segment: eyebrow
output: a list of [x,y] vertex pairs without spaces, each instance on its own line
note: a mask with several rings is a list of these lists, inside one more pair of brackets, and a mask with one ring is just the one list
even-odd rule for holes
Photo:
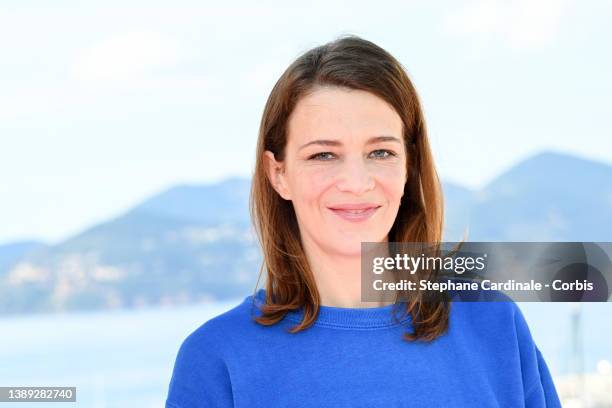
[[[402,144],[401,140],[396,137],[392,136],[380,135],[382,136],[376,136],[369,138],[365,145],[368,145],[383,142],[396,142]],[[342,142],[338,140],[328,140],[323,139],[319,140],[315,140],[307,143],[301,146],[298,151],[306,147],[311,145],[332,146],[341,146]]]

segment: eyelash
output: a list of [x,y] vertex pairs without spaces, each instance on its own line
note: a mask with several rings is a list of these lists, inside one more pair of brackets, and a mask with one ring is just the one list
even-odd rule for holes
[[[385,160],[395,156],[397,156],[398,155],[394,152],[390,150],[384,149],[378,149],[371,152],[380,152],[380,151],[389,153],[390,154],[385,157],[379,158],[376,158],[380,160]],[[325,154],[334,154],[330,152],[320,152],[309,157],[308,160],[328,161],[329,160],[321,159],[317,159],[317,156],[318,157]]]

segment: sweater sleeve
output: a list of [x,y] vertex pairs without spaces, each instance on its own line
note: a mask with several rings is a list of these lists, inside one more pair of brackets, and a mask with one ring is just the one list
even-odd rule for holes
[[555,407],[553,408],[562,407],[549,370],[541,352],[535,343],[533,339],[526,321],[519,307],[515,303],[515,324],[516,326],[524,388],[525,404],[525,408]]
[[219,345],[215,346],[215,342],[211,341],[211,333],[207,332],[203,326],[187,337],[180,346],[176,359],[169,386],[167,398],[165,404],[166,408],[226,408],[233,407],[233,397],[230,379],[226,364],[219,353]]

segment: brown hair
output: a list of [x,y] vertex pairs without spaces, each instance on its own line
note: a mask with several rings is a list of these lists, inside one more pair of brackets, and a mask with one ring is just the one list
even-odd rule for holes
[[[264,151],[273,151],[276,160],[284,161],[288,120],[298,100],[319,86],[335,86],[367,91],[380,97],[393,107],[402,119],[407,158],[408,177],[396,219],[389,233],[388,242],[414,242],[439,243],[442,237],[443,221],[443,196],[428,140],[424,117],[417,93],[402,65],[388,52],[371,42],[354,35],[347,35],[303,53],[289,66],[276,83],[267,100],[260,125],[250,200],[251,217],[263,251],[262,267],[267,266],[266,297],[265,304],[261,306],[262,315],[254,319],[260,324],[271,325],[283,319],[287,312],[304,306],[304,317],[301,323],[291,329],[291,334],[306,329],[315,322],[320,303],[318,290],[301,242],[296,216],[291,201],[284,200],[275,190],[268,179],[264,162]],[[406,340],[432,340],[447,331],[450,302],[444,292],[436,301],[426,300],[418,295],[408,302],[404,314],[411,313],[413,332],[403,334]]]

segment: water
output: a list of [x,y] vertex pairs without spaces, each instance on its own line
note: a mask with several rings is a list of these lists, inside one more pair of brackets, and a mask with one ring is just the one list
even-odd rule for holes
[[608,302],[592,303],[588,302],[578,303],[554,303],[520,302],[518,304],[528,322],[533,338],[540,349],[553,375],[567,374],[573,372],[572,359],[572,350],[571,317],[573,307],[580,305],[582,312],[581,333],[583,356],[583,367],[585,372],[593,372],[597,370],[597,361],[606,360],[612,364],[612,303]]
[[[176,354],[181,343],[188,334],[210,318],[238,304],[243,298],[232,301],[207,305],[196,305],[170,308],[164,307],[144,310],[89,312],[59,315],[0,318],[0,386],[77,386],[77,403],[53,403],[52,407],[163,407]],[[13,406],[23,408],[29,405],[40,408],[45,403],[0,403],[3,407]]]
[[[89,312],[60,315],[48,315],[0,318],[0,386],[77,386],[77,403],[53,403],[52,407],[163,407],[176,354],[183,339],[205,321],[238,304],[242,298],[222,303],[176,307],[161,307],[144,310]],[[554,376],[569,371],[571,343],[570,330],[571,303],[520,303],[535,340],[543,354]],[[584,370],[593,371],[598,360],[605,359],[612,362],[612,319],[610,315],[610,303],[583,303]],[[45,403],[2,403],[3,407],[43,407]]]

